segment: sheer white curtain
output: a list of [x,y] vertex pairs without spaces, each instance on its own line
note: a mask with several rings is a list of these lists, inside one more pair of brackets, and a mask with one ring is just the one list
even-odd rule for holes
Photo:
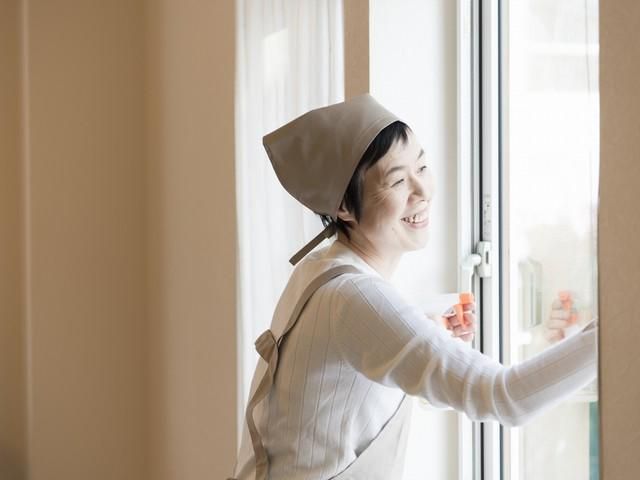
[[342,0],[237,0],[236,107],[236,176],[239,247],[238,251],[239,373],[240,423],[246,403],[251,377],[257,358],[253,344],[256,337],[269,326],[274,308],[292,269],[287,259],[322,229],[320,218],[297,203],[279,184],[262,145],[264,135],[311,109],[342,101],[344,96]]

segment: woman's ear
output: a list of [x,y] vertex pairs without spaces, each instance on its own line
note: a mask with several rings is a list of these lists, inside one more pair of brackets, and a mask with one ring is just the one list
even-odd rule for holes
[[342,201],[339,208],[337,213],[337,217],[343,221],[343,222],[348,223],[350,222],[357,223],[354,215],[346,209],[344,202],[345,201]]

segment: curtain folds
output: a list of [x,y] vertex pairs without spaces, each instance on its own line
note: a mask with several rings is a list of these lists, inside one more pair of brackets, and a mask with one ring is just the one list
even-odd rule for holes
[[319,218],[292,198],[279,183],[262,145],[262,136],[309,110],[344,100],[344,64],[342,0],[237,0],[236,105],[236,179],[238,230],[238,349],[240,414],[238,420],[239,431],[254,368],[258,358],[253,345],[254,340],[269,326],[274,309],[292,269],[288,261],[291,255],[321,230],[322,226]]

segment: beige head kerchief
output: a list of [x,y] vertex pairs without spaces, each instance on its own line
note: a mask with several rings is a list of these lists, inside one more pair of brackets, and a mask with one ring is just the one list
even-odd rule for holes
[[[291,195],[314,212],[331,216],[335,220],[340,205],[350,180],[363,154],[379,132],[399,118],[384,108],[368,93],[343,102],[310,111],[263,137],[263,144],[282,185]],[[328,226],[289,260],[294,265],[325,238],[335,234],[335,228]]]

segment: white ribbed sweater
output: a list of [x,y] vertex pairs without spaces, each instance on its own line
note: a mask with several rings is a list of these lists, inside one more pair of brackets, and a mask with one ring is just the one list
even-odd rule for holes
[[[473,420],[494,420],[508,426],[522,425],[592,381],[596,375],[596,323],[592,322],[580,332],[517,365],[506,367],[451,336],[449,332],[431,320],[418,308],[407,303],[390,284],[349,248],[336,241],[333,245],[311,254],[302,262],[331,257],[357,267],[364,273],[342,275],[324,285],[312,296],[295,326],[281,346],[279,364],[274,386],[269,396],[255,409],[254,416],[269,456],[271,479],[328,479],[344,470],[367,446],[396,410],[404,392],[424,398],[436,407],[450,407],[464,412]],[[235,475],[240,480],[255,478],[253,451],[245,424]]]

